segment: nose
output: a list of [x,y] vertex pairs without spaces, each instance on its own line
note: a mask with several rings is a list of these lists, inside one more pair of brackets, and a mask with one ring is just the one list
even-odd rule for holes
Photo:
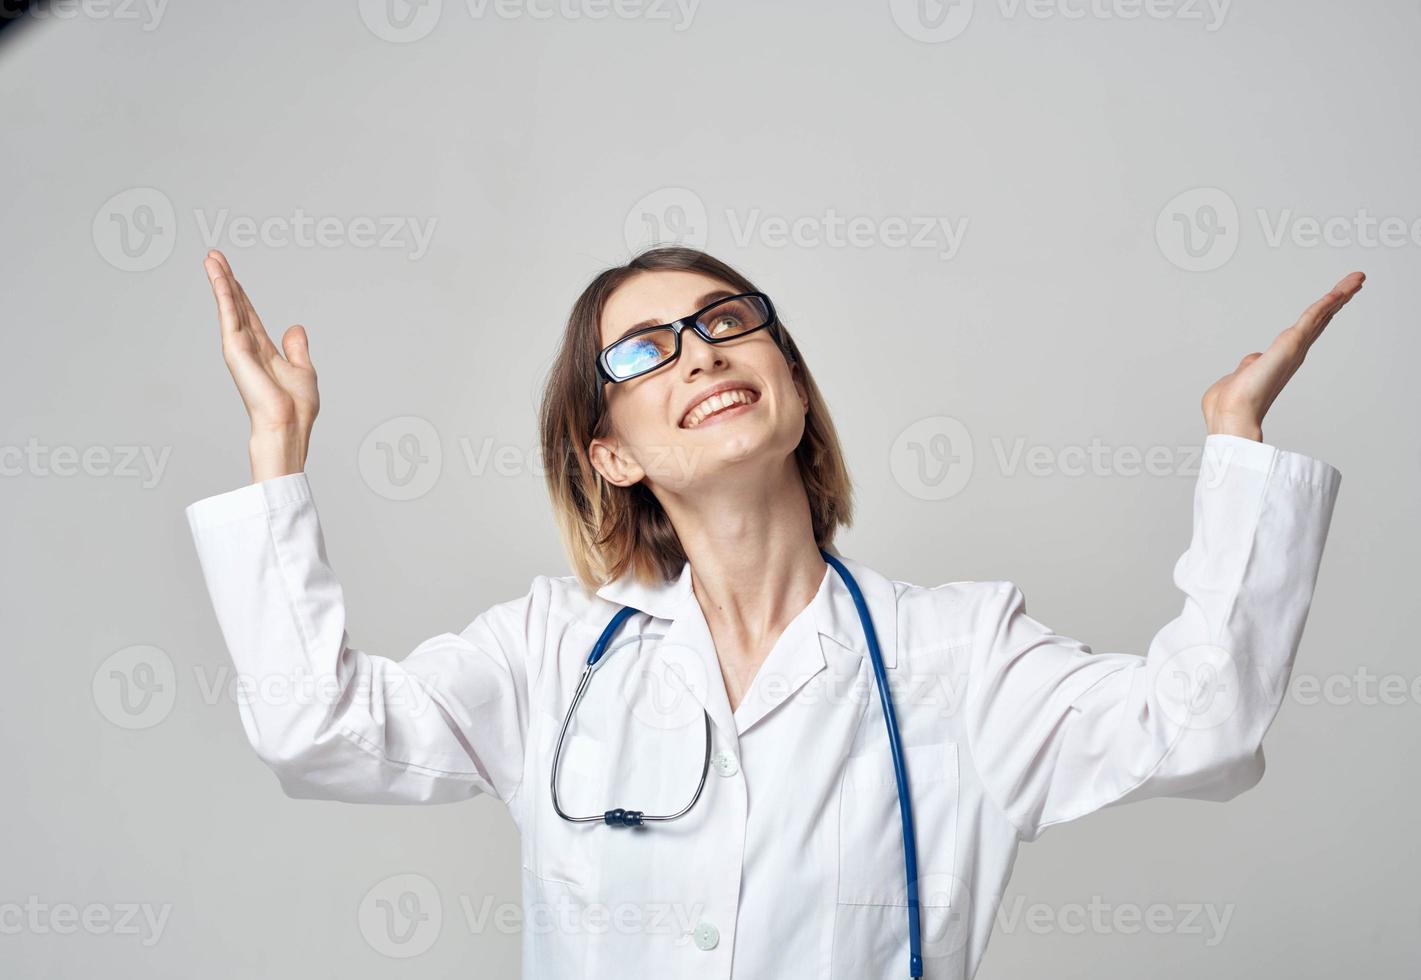
[[682,348],[680,358],[683,374],[689,376],[695,369],[703,369],[716,365],[724,365],[725,361],[724,350],[718,345],[709,343],[694,330],[688,327],[681,334]]

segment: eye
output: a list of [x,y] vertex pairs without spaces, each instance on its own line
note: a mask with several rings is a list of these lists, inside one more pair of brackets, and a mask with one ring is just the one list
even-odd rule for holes
[[735,332],[743,328],[744,321],[733,313],[726,312],[716,315],[710,326],[713,333]]
[[667,359],[674,350],[674,334],[670,331],[652,331],[628,338],[613,346],[608,355],[609,366],[614,376],[625,377],[649,369]]

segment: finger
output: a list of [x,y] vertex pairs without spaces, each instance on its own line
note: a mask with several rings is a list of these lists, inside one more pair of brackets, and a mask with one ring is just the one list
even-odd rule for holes
[[1305,351],[1322,332],[1335,314],[1359,291],[1365,280],[1365,274],[1359,270],[1344,277],[1326,294],[1305,310],[1295,325],[1299,334],[1299,339]]
[[243,286],[233,273],[230,263],[224,253],[215,249],[208,253],[213,256],[221,263],[232,285],[234,300],[240,315],[242,329],[248,333],[257,349],[269,356],[281,356],[266,330],[262,321]]
[[209,257],[204,260],[204,267],[218,307],[221,335],[224,340],[234,339],[241,329],[241,317],[231,280],[224,270],[222,263],[213,258],[209,252]]
[[223,273],[235,284],[237,280],[231,265],[224,253],[217,249],[210,249],[207,255],[211,258],[219,265]]
[[246,330],[249,304],[244,302],[244,293],[227,257],[220,250],[212,249],[208,253],[209,258],[216,262],[229,285],[239,320],[238,325],[239,329]]
[[309,354],[309,340],[303,325],[296,324],[287,329],[282,340],[282,347],[289,362],[294,366],[310,370],[314,370]]

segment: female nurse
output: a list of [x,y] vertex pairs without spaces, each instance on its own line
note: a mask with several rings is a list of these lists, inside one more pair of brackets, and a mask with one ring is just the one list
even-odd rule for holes
[[[292,325],[274,342],[222,253],[206,256],[224,359],[250,418],[251,483],[192,503],[186,512],[219,626],[237,669],[263,689],[317,693],[241,701],[244,733],[290,797],[435,804],[487,793],[505,803],[521,834],[524,976],[532,980],[592,977],[731,978],[971,977],[977,971],[1020,842],[1108,806],[1165,795],[1223,802],[1256,784],[1264,771],[1262,740],[1278,709],[1305,623],[1341,476],[1331,464],[1263,442],[1262,419],[1332,318],[1362,286],[1362,273],[1349,274],[1260,352],[1249,353],[1202,395],[1205,434],[1189,544],[1173,568],[1183,606],[1140,652],[1096,652],[1026,614],[1024,594],[1010,580],[907,584],[836,552],[834,535],[851,522],[851,483],[825,397],[770,296],[730,266],[698,250],[657,247],[597,276],[576,299],[544,390],[539,423],[549,494],[573,575],[535,577],[523,595],[483,608],[462,631],[438,633],[398,660],[360,649],[347,633],[345,597],[329,560],[305,462],[320,399],[305,328]],[[907,878],[898,766],[911,807],[915,861]],[[610,826],[603,813],[645,813],[641,826]],[[593,648],[604,650],[594,676],[584,672]]]

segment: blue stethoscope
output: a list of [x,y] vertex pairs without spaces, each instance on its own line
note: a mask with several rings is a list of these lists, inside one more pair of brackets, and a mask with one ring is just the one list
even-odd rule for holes
[[[851,594],[860,618],[874,671],[893,758],[902,829],[908,910],[911,978],[921,978],[922,969],[916,850],[910,794],[900,737],[881,653],[870,614],[858,584],[845,566],[821,547],[820,554],[836,570]],[[705,711],[705,753],[700,781],[690,802],[678,812],[662,815],[647,814],[643,811],[617,808],[589,816],[572,816],[563,811],[558,803],[557,786],[560,755],[564,737],[577,707],[606,651],[609,641],[624,621],[639,610],[625,605],[612,618],[593,647],[561,727],[552,763],[551,792],[554,809],[561,819],[573,822],[602,822],[611,827],[641,827],[652,821],[672,820],[687,813],[699,798],[705,785],[711,758],[711,720]]]

